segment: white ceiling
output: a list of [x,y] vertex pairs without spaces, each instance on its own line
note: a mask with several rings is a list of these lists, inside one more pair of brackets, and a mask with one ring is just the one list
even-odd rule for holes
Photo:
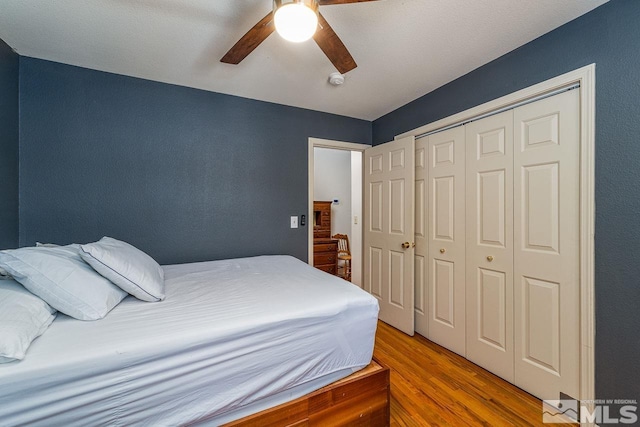
[[334,87],[328,84],[328,75],[336,70],[312,40],[299,44],[288,43],[274,33],[239,65],[222,64],[219,60],[245,32],[270,11],[273,0],[0,0],[0,37],[21,55],[49,60],[88,68],[370,120],[375,119],[425,94],[603,4],[608,0],[389,0],[343,5],[321,6],[320,11],[343,41],[358,64],[358,68],[348,73],[344,86]]

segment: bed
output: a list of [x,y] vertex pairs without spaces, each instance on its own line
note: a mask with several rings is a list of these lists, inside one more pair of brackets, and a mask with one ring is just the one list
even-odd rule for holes
[[[359,381],[358,375],[343,379],[366,367],[370,371],[378,311],[377,300],[357,287],[288,256],[263,256],[230,260],[164,266],[166,299],[158,303],[145,303],[128,296],[102,320],[91,322],[81,321],[59,314],[47,332],[33,343],[26,358],[21,362],[0,365],[0,425],[83,425],[144,425],[163,426],[186,425],[220,425],[241,419],[256,420],[256,414],[313,396]],[[361,381],[371,381],[371,374],[366,374]]]

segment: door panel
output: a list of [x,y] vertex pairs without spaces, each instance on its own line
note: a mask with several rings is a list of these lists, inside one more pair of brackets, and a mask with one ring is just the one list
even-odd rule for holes
[[521,212],[522,217],[523,249],[530,250],[539,250],[558,254],[559,232],[559,183],[558,179],[559,165],[558,161],[551,163],[527,166],[522,166],[522,180],[519,198],[521,197],[523,206]]
[[[406,232],[406,226],[405,222],[406,218],[405,203],[405,178],[393,180],[389,181],[390,201],[389,211],[390,217],[390,233],[403,236]],[[409,197],[413,198],[413,194]]]
[[370,199],[368,208],[369,208],[368,214],[369,220],[369,224],[371,231],[383,233],[383,183],[380,181],[369,183],[369,191]]
[[513,111],[507,111],[466,125],[466,223],[467,230],[466,253],[466,293],[467,313],[466,358],[513,383],[514,375],[513,311]]
[[404,288],[406,276],[404,269],[405,257],[403,252],[393,250],[389,250],[388,253],[389,257],[388,264],[390,268],[390,278],[392,286],[388,286],[388,300],[390,304],[398,308],[403,309],[405,308],[404,292]]
[[426,287],[427,281],[427,273],[426,256],[415,254],[415,277],[414,291],[415,297],[414,301],[415,307],[415,331],[424,336],[426,336],[428,332],[427,320],[428,306],[427,300],[428,292]]
[[478,189],[477,198],[479,203],[478,216],[479,235],[478,244],[483,245],[497,246],[505,249],[506,220],[505,199],[505,169],[494,171],[482,172],[478,173]]
[[522,317],[523,324],[521,341],[523,346],[522,351],[522,359],[532,365],[556,376],[560,375],[560,324],[559,283],[555,283],[531,278],[523,277],[522,279],[524,310]]
[[560,391],[579,399],[579,220],[579,91],[574,90],[514,109],[515,132],[514,173],[514,241],[515,319],[515,384],[542,399],[558,399]]
[[451,327],[455,327],[454,308],[454,303],[455,299],[454,290],[454,263],[436,259],[433,266],[434,300],[434,309],[435,307],[434,319],[439,322],[443,323],[447,326]]
[[477,334],[480,341],[501,351],[507,352],[507,341],[506,332],[509,319],[506,318],[506,292],[507,288],[506,277],[506,273],[480,268],[478,270],[478,308],[477,312],[478,316],[476,321],[478,328]]
[[[364,288],[379,299],[380,309],[379,319],[410,335],[414,334],[414,250],[411,245],[414,241],[415,144],[413,136],[381,145],[365,150],[365,164],[369,166],[365,170],[364,219],[364,241],[365,251],[369,256],[365,257],[364,280]],[[409,242],[409,247],[403,247],[404,242]]]
[[428,219],[427,204],[428,196],[427,192],[428,184],[427,154],[428,146],[428,137],[422,137],[415,141],[415,240],[416,245],[415,250],[415,331],[428,338],[429,307],[428,300],[428,256],[427,223]]
[[465,331],[466,327],[465,310],[465,135],[463,126],[430,135],[428,139],[428,205],[428,263],[430,270],[427,275],[428,279],[428,295],[429,309],[427,338],[461,355],[465,356]]
[[455,195],[454,184],[454,176],[447,176],[433,179],[433,185],[434,192],[433,199],[435,204],[434,209],[434,238],[441,240],[454,241],[454,199]]
[[383,264],[382,257],[383,249],[378,247],[369,246],[368,268],[369,278],[368,282],[369,287],[365,289],[380,300],[383,297],[382,292],[382,268]]

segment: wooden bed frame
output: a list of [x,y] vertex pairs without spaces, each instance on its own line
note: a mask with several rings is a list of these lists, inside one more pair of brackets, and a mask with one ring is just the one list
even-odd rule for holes
[[390,380],[389,370],[374,359],[367,367],[349,376],[311,393],[294,400],[240,419],[225,425],[227,427],[262,427],[271,426],[275,427],[290,426],[369,426],[374,427],[389,426],[390,420]]

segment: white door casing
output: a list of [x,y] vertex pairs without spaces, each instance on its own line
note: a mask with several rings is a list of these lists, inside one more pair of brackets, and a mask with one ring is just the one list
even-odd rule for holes
[[365,150],[364,177],[364,288],[379,300],[380,308],[379,319],[410,335],[414,334],[414,249],[411,245],[414,241],[414,196],[415,192],[414,137],[412,136]]
[[579,300],[579,250],[580,140],[579,91],[573,90],[515,109],[514,114],[514,270],[515,384],[542,399],[558,399],[560,392],[576,397],[580,395],[579,382],[580,369]]
[[428,153],[427,158],[428,168],[428,297],[429,305],[428,338],[433,341],[463,356],[466,352],[465,295],[465,164],[465,129],[461,126],[428,136]]
[[428,338],[429,308],[428,275],[428,210],[428,170],[427,166],[428,156],[428,137],[422,137],[415,140],[415,235],[414,240],[416,244],[415,251],[415,271],[414,275],[415,279],[415,331]]
[[[353,153],[361,153],[372,146],[363,144],[322,139],[310,137],[308,141],[308,201],[307,218],[309,222],[313,218],[314,210],[314,179],[315,171],[314,148],[318,147],[351,151]],[[363,245],[362,238],[362,226],[354,225],[353,229],[360,228],[359,232],[359,245],[357,241],[351,242],[352,250],[352,256],[360,256],[360,271],[355,271],[358,265],[357,261],[354,261],[352,267],[352,277],[362,277],[362,249]],[[313,255],[314,251],[313,238],[313,226],[307,225],[308,239],[308,263],[313,266]],[[352,172],[355,169],[352,161]],[[352,237],[358,237],[355,232]],[[362,184],[362,175],[359,180]],[[362,164],[358,167],[362,170]],[[361,282],[357,284],[361,287]],[[363,190],[361,186],[360,192]],[[359,221],[360,225],[363,222]],[[360,157],[362,160],[362,153]]]
[[513,311],[513,110],[468,123],[466,127],[466,263],[466,287],[467,319],[466,358],[510,382],[514,380]]

